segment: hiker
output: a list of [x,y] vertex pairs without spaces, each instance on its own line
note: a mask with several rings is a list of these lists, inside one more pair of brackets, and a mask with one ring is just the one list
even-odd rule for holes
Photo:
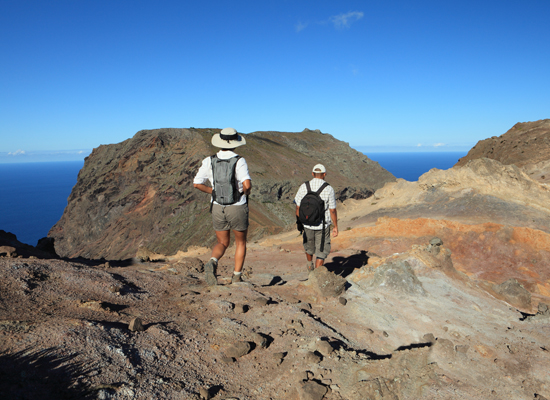
[[[235,235],[235,263],[232,283],[243,281],[241,276],[246,254],[247,233],[249,222],[248,196],[251,190],[251,179],[245,159],[235,153],[233,149],[246,144],[245,138],[232,128],[224,128],[219,134],[215,134],[212,139],[212,145],[221,149],[216,155],[204,159],[193,182],[195,188],[205,193],[212,194],[211,203],[211,210],[214,230],[216,234],[217,242],[213,249],[211,258],[205,265],[205,278],[208,285],[217,285],[216,273],[218,262],[223,256],[230,243],[230,229]],[[211,182],[211,187],[205,185],[207,180]]]
[[[324,180],[326,175],[326,169],[321,163],[314,166],[312,171],[313,179],[301,185],[295,197],[297,222],[298,229],[303,235],[303,240],[307,261],[307,268],[310,272],[323,265],[326,258],[330,252],[331,244],[330,227],[332,223],[332,234],[334,237],[338,236],[338,231],[336,205],[335,194],[334,189]],[[313,261],[314,254],[316,258],[315,263]]]

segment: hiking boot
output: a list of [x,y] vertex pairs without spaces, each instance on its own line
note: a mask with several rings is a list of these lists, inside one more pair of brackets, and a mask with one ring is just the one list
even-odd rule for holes
[[205,279],[208,285],[211,286],[217,285],[216,271],[217,267],[217,263],[211,259],[206,263],[204,267],[205,275]]
[[242,275],[242,274],[237,275],[233,274],[231,281],[232,285],[234,283],[243,282]]

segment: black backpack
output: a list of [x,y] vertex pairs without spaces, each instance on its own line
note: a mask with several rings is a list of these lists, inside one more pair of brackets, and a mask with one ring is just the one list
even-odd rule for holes
[[239,192],[238,185],[236,178],[236,167],[238,160],[243,157],[238,156],[227,159],[220,159],[215,155],[211,157],[211,161],[213,177],[213,181],[212,185],[213,189],[212,194],[213,201],[215,201],[221,205],[230,205],[239,201],[241,197],[241,193]]
[[[322,230],[323,232],[320,251],[324,251],[325,224],[326,223],[325,216],[325,202],[321,199],[320,195],[322,192],[329,184],[326,182],[315,192],[311,190],[310,181],[305,182],[307,193],[301,201],[299,208],[299,220],[303,225],[316,226],[323,224]],[[304,233],[304,240],[306,238]]]

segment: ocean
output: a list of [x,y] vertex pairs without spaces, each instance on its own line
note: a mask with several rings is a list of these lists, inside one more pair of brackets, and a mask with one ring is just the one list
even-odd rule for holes
[[457,163],[460,158],[466,156],[467,151],[462,152],[397,152],[365,153],[371,160],[376,161],[384,168],[393,174],[395,177],[404,179],[408,181],[417,181],[421,175],[433,168],[445,170],[450,168]]
[[[46,237],[49,231],[61,217],[72,189],[76,183],[78,174],[84,163],[83,161],[67,161],[65,162],[40,162],[34,163],[0,164],[0,229],[15,234],[19,241],[35,246],[40,238]],[[378,162],[395,176],[410,181],[417,181],[419,176],[433,168],[447,169],[453,166],[459,158],[465,156],[467,152],[460,152],[422,153],[367,153],[368,158]]]
[[84,161],[67,161],[63,162],[48,162],[0,164],[0,229],[15,234],[19,241],[35,246],[40,238],[46,237],[49,231],[61,217],[72,189],[77,181],[78,173],[84,164]]

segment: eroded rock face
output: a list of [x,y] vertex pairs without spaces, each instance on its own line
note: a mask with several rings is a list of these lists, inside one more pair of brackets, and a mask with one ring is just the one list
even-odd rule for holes
[[[218,150],[210,144],[212,135],[220,131],[216,129],[193,129],[163,129],[140,131],[132,138],[121,143],[97,147],[87,159],[70,196],[62,218],[50,231],[49,236],[55,239],[55,249],[59,255],[66,257],[106,258],[116,260],[134,257],[139,248],[144,247],[150,252],[172,254],[191,245],[210,245],[214,239],[209,211],[209,196],[193,188],[192,181],[204,157],[214,154]],[[387,182],[396,180],[391,174],[365,156],[327,134],[306,130],[300,133],[256,132],[246,136],[247,144],[236,151],[247,159],[253,182],[253,189],[249,200],[251,226],[248,233],[251,240],[266,234],[279,232],[286,226],[294,222],[293,197],[300,183],[311,178],[311,167],[321,161],[328,169],[327,179],[335,188],[339,199],[368,197]]]
[[481,158],[488,158],[496,160],[506,165],[514,164],[519,167],[523,167],[532,178],[545,183],[550,182],[550,119],[536,121],[516,124],[506,133],[498,137],[495,136],[478,142],[468,153],[467,155],[458,161],[457,166],[461,166],[466,165],[468,161]]
[[[494,292],[493,285],[512,279],[517,280],[533,297],[533,307],[542,299],[550,299],[550,270],[546,267],[550,262],[550,234],[539,230],[522,227],[514,227],[492,223],[476,224],[465,224],[454,221],[425,219],[403,219],[385,218],[378,221],[376,226],[344,231],[334,241],[334,245],[343,248],[364,248],[383,257],[389,257],[398,252],[402,252],[401,258],[409,263],[417,275],[440,271],[456,280],[463,280],[468,277],[487,282],[485,289],[490,292]],[[435,256],[426,245],[434,236],[441,238],[445,244]],[[367,274],[369,267],[378,265],[369,260],[369,266],[357,270],[348,278],[353,281],[363,280],[362,274]],[[532,313],[531,307],[523,307],[515,301],[514,305]],[[383,262],[383,258],[377,262]]]
[[546,185],[531,179],[524,170],[514,165],[506,165],[494,160],[484,158],[470,161],[466,165],[445,170],[434,169],[421,176],[417,182],[409,182],[401,179],[387,184],[375,193],[370,203],[357,212],[357,224],[376,221],[379,217],[418,218],[450,219],[473,224],[488,222],[533,228],[550,232],[550,188]]

